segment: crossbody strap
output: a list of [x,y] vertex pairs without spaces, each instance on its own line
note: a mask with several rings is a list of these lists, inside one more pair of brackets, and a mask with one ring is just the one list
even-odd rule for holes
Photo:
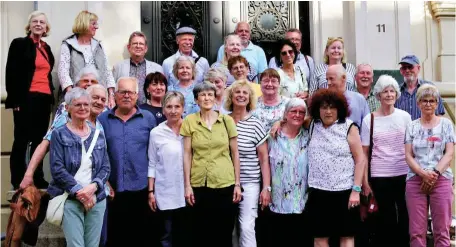
[[371,176],[371,161],[372,157],[373,141],[373,137],[374,119],[374,114],[372,113],[371,112],[370,130],[370,141],[368,155],[368,181],[370,180]]
[[87,157],[90,158],[95,145],[97,140],[100,133],[100,131],[101,130],[97,129],[96,128],[94,136],[88,150],[86,154]]

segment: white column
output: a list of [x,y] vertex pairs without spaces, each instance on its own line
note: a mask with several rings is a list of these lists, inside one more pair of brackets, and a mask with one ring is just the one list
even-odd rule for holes
[[440,81],[445,82],[456,82],[455,69],[456,65],[455,44],[455,17],[440,17],[438,21],[439,21],[439,28],[440,48],[437,57],[437,61],[438,73],[440,76]]

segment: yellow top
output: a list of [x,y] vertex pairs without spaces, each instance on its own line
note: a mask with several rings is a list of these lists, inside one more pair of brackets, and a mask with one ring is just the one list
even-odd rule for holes
[[262,96],[261,85],[253,82],[250,84],[255,93],[255,94],[257,97],[258,98]]
[[238,136],[234,120],[229,115],[220,114],[210,130],[202,119],[201,121],[200,112],[196,113],[187,115],[183,121],[180,131],[180,135],[187,137],[191,137],[192,154],[192,159],[190,181],[192,187],[197,187],[222,188],[230,186],[235,183],[234,168],[230,154],[229,139]]

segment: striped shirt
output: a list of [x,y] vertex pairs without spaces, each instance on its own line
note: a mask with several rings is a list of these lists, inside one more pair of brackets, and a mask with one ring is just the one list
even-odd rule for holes
[[254,116],[250,116],[248,119],[242,120],[237,123],[238,141],[238,146],[240,161],[240,179],[241,183],[259,183],[261,174],[259,160],[257,151],[257,147],[261,145],[267,138],[268,136],[260,120]]
[[[321,88],[327,88],[328,84],[326,78],[326,73],[328,68],[328,64],[322,63],[324,64],[321,64],[316,67],[311,80],[309,84],[309,93],[312,94],[316,91]],[[354,91],[355,87],[354,85],[355,83],[355,79],[356,67],[350,63],[346,63],[345,69],[346,71],[347,76],[346,81],[346,89],[352,91]]]
[[[408,166],[405,160],[405,152],[404,139],[407,125],[411,122],[411,115],[404,111],[399,109],[394,109],[393,113],[387,116],[379,116],[374,117],[373,140],[373,145],[371,165],[371,173],[372,177],[393,177],[407,174],[408,170]],[[362,145],[366,147],[370,146],[370,129],[371,113],[363,119],[361,137]]]
[[[400,90],[401,91],[401,95],[397,100],[395,104],[395,108],[401,109],[407,112],[411,115],[412,120],[415,120],[421,117],[421,111],[417,105],[416,96],[417,89],[418,89],[420,85],[424,84],[428,84],[435,85],[431,82],[427,81],[420,79],[419,78],[417,86],[412,93],[412,94],[409,93],[406,87],[406,83],[403,83]],[[438,107],[436,110],[436,115],[444,115],[445,111],[441,97],[439,97],[438,101]]]

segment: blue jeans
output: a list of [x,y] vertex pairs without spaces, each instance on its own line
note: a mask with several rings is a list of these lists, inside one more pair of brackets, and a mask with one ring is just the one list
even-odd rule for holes
[[89,211],[85,213],[83,204],[76,200],[69,199],[65,202],[62,226],[63,230],[68,247],[98,246],[99,244],[104,215],[106,207],[106,200],[99,202]]

